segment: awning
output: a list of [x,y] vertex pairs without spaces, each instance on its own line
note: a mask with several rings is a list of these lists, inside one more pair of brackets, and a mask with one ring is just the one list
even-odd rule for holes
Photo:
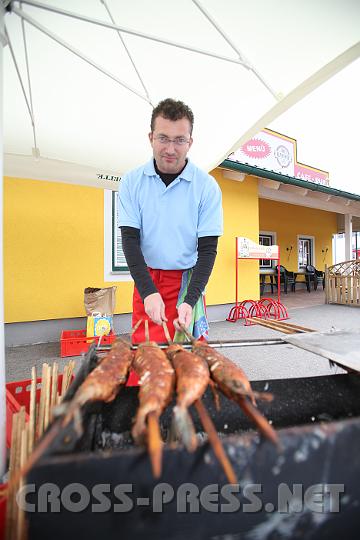
[[201,166],[209,170],[222,162],[230,152],[359,56],[360,3],[356,1],[305,0],[300,3],[261,0],[253,4],[242,0],[210,0],[169,3],[164,0],[121,2],[110,0],[35,1],[26,0],[21,3],[10,0],[5,18],[8,44],[4,49],[4,125],[5,175],[84,183],[101,187],[116,187],[116,181],[108,180],[147,160],[151,153],[147,136],[152,105],[169,96],[183,100],[191,106],[195,114],[194,144],[190,156]]

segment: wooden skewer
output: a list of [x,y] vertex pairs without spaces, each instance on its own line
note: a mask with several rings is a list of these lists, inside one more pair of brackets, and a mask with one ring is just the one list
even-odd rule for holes
[[147,319],[145,321],[145,341],[148,342],[150,341],[149,332],[149,323]]
[[201,421],[205,430],[209,437],[209,441],[218,460],[221,465],[228,480],[232,484],[237,484],[238,482],[236,475],[232,466],[225,452],[216,430],[214,425],[205,407],[200,399],[195,402],[195,406],[198,413]]
[[162,466],[162,452],[163,442],[161,438],[158,416],[155,411],[149,413],[148,417],[148,450],[151,462],[152,469],[154,477],[159,478],[161,474]]
[[14,483],[12,493],[12,510],[11,519],[12,523],[11,528],[11,534],[10,538],[17,539],[17,530],[18,516],[19,508],[16,502],[16,496],[20,479],[17,475],[20,468],[21,458],[21,435],[23,430],[25,426],[25,407],[21,407],[18,420],[16,426],[15,440],[14,443],[15,448],[14,469],[14,474],[12,478]]
[[28,447],[29,455],[32,451],[34,446],[35,441],[36,421],[36,399],[37,381],[36,366],[32,367],[31,386],[30,394],[29,417],[29,426],[28,443]]
[[164,332],[166,339],[169,344],[169,345],[173,343],[173,341],[172,341],[168,327],[165,321],[164,320],[162,324]]
[[16,463],[17,441],[16,439],[18,431],[18,423],[20,419],[20,413],[15,413],[12,418],[11,446],[10,449],[9,474],[9,485],[8,498],[6,508],[6,529],[5,538],[11,540],[14,536],[12,533],[14,526],[14,516],[15,490],[12,484],[15,475],[16,467]]
[[277,433],[267,420],[252,403],[245,398],[238,397],[237,401],[240,406],[245,413],[256,425],[262,434],[271,441],[277,446],[280,447],[279,439]]
[[276,329],[285,333],[292,333],[309,332],[313,332],[316,330],[305,327],[299,325],[295,325],[290,323],[286,323],[282,321],[272,320],[261,319],[257,317],[248,318],[249,321],[261,325]]
[[131,335],[133,335],[138,328],[142,322],[142,319],[140,319],[135,325],[132,329],[131,331]]
[[25,426],[25,416],[26,412],[24,407],[23,405],[20,409],[19,416],[19,420],[17,425],[16,442],[16,456],[15,467],[18,468],[20,464],[21,439],[21,434]]
[[63,375],[61,389],[61,401],[63,400],[66,390],[66,384],[67,378],[68,366],[67,363],[64,367],[63,371]]
[[66,391],[67,391],[71,383],[72,374],[75,366],[75,362],[73,360],[69,362],[68,367],[66,385]]
[[[314,329],[298,325],[291,323],[286,322],[281,320],[271,320],[272,322],[277,324],[281,326],[287,327],[291,329],[295,329],[300,331],[303,332],[312,332],[316,331]],[[257,319],[257,317],[254,318]]]
[[46,390],[47,364],[44,363],[42,366],[42,380],[40,396],[39,411],[38,417],[37,434],[37,438],[40,438],[42,436],[44,429],[44,420],[45,406],[46,394]]
[[37,430],[39,419],[40,404],[36,403],[35,413],[36,421],[36,426],[34,438],[36,440],[34,441],[35,443],[38,437]]
[[[22,430],[21,437],[20,460],[20,469],[23,468],[26,462],[28,453],[28,426],[25,425],[24,429]],[[18,507],[17,528],[17,537],[16,535],[17,540],[25,540],[26,536],[26,530],[25,513],[23,509],[19,508]],[[23,476],[19,482],[19,490],[23,486],[24,482]]]
[[46,372],[46,376],[45,397],[44,418],[44,431],[46,430],[49,424],[50,418],[50,408],[51,386],[51,369],[49,365],[47,365]]
[[273,321],[284,327],[296,330],[303,333],[308,332],[315,332],[316,330],[298,325],[293,324],[291,323],[287,323],[283,321]]
[[72,377],[76,366],[76,364],[75,360],[72,360],[72,368],[71,373],[69,379],[69,387],[72,381]]
[[50,421],[52,421],[53,417],[53,409],[57,404],[56,399],[58,384],[58,363],[54,361],[52,368],[52,384],[51,391],[50,412]]
[[196,337],[195,339],[194,337],[183,324],[180,324],[180,326],[181,328],[190,343],[191,342],[193,345],[196,341]]
[[72,368],[72,364],[70,361],[67,366],[67,369],[65,381],[65,395],[67,391],[69,386],[69,382],[71,377]]
[[[20,458],[19,443],[16,444],[16,457],[14,461],[15,465],[14,469],[14,473],[8,484],[8,498],[11,492],[16,494],[18,484],[21,478],[26,476],[30,470],[43,454],[59,433],[61,426],[59,422],[53,424],[34,449],[26,461],[23,467],[20,467]],[[18,421],[17,432],[19,432],[19,423],[21,426],[21,421]],[[14,540],[18,540],[18,538],[14,536]],[[19,437],[17,436],[17,441],[19,441]]]
[[254,318],[248,318],[247,320],[251,322],[253,322],[262,326],[266,327],[282,332],[286,334],[292,334],[297,332],[288,328],[281,327],[275,323],[267,320]]

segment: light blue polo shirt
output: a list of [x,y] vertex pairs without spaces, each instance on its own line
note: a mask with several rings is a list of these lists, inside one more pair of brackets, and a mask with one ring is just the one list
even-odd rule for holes
[[119,203],[118,226],[127,226],[140,229],[140,243],[142,252],[147,265],[153,269],[176,270],[182,270],[191,268],[197,263],[197,241],[199,237],[212,236],[220,236],[223,232],[222,198],[221,191],[215,179],[197,167],[189,161],[180,174],[167,188],[155,170],[153,160],[146,164],[129,172],[121,179],[119,187]]

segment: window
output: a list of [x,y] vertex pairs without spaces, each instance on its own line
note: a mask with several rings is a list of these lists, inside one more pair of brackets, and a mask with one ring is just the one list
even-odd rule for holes
[[352,235],[352,259],[360,259],[360,232],[353,232]]
[[314,239],[311,237],[298,237],[298,269],[305,269],[307,265],[315,265],[314,257],[313,255],[314,251],[313,246],[314,248]]
[[104,282],[108,282],[112,283],[117,282],[133,281],[127,268],[125,259],[122,251],[121,234],[117,226],[117,222],[116,218],[117,212],[117,193],[107,189],[103,191],[104,197]]
[[122,242],[121,233],[120,229],[117,224],[118,208],[118,192],[112,192],[112,271],[128,271],[128,269],[126,261],[122,247]]
[[[259,236],[259,244],[262,245],[268,246],[276,244],[275,243],[275,233],[260,233]],[[260,268],[272,268],[276,262],[277,261],[269,260],[264,259],[266,260],[260,260],[259,262]]]

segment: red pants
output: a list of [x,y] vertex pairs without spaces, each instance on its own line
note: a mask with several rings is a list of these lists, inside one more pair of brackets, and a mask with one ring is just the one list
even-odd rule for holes
[[[173,324],[173,320],[177,318],[178,314],[176,306],[181,285],[183,270],[156,270],[148,268],[149,272],[155,285],[165,304],[165,315],[168,320],[167,324],[171,338],[174,338],[175,330]],[[143,302],[136,288],[134,288],[133,301],[133,306],[132,327],[142,318],[143,322],[133,335],[132,340],[133,343],[140,343],[145,341],[145,328],[144,321],[149,320],[149,334],[150,340],[158,342],[167,342],[162,326],[156,324],[146,315]]]

